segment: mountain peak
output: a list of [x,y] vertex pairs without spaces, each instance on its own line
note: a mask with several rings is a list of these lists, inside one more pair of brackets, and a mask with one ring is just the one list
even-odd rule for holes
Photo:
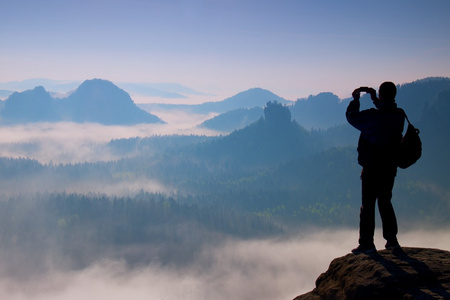
[[78,88],[80,90],[86,89],[99,88],[99,87],[103,88],[107,88],[120,89],[113,83],[111,81],[97,78],[93,78],[95,79],[89,79],[82,82]]
[[284,104],[290,103],[291,102],[267,90],[260,88],[251,88],[226,99],[218,102],[208,102],[197,105],[195,105],[194,111],[198,113],[212,112],[223,113],[234,110],[239,109],[245,108],[264,107],[268,101],[275,101]]
[[28,90],[21,92],[14,92],[10,97],[12,98],[17,97],[24,98],[35,97],[33,98],[44,97],[51,97],[50,93],[48,91],[47,92],[43,86],[37,86],[33,89]]
[[85,80],[72,94],[65,98],[55,100],[51,96],[41,85],[33,89],[18,93],[13,93],[5,102],[4,108],[0,110],[0,114],[3,123],[41,122],[67,121],[80,122],[93,122],[108,125],[127,125],[141,123],[152,123],[163,122],[157,117],[144,111],[136,106],[129,94],[109,81],[100,79]]
[[72,117],[75,122],[99,122],[107,125],[118,124],[153,123],[162,121],[155,116],[145,112],[136,106],[128,93],[121,89],[111,82],[103,79],[91,79],[83,82],[67,99],[71,104],[70,108],[72,112]]
[[118,87],[110,81],[101,79],[90,79],[92,80],[87,80],[82,83],[76,90],[72,95],[76,94],[76,96],[81,96],[86,100],[92,97],[98,100],[99,98],[104,100],[111,99],[122,99],[123,102],[125,98],[127,102],[133,102],[128,93]]
[[57,119],[57,116],[52,107],[53,103],[53,99],[50,94],[42,86],[38,86],[33,89],[22,92],[15,92],[9,96],[7,100],[5,100],[4,106],[1,111],[1,118],[2,122],[6,123],[37,122],[43,118],[49,121],[53,121]]
[[351,254],[335,259],[331,262],[329,269],[318,277],[315,290],[297,297],[293,300],[332,299],[450,299],[450,252],[436,249],[420,248],[404,248],[397,251],[391,251],[383,250],[371,255],[361,254],[357,255]]
[[268,101],[276,101],[285,104],[289,102],[283,98],[275,94],[268,90],[257,87],[256,88],[252,88],[245,91],[239,93],[227,99],[223,100],[223,102],[234,103],[236,104],[240,102],[245,102],[245,105],[249,107],[249,108],[258,106],[263,107]]

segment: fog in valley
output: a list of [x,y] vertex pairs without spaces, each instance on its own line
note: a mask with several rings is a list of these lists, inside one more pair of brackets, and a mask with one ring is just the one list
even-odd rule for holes
[[[164,123],[121,126],[68,122],[40,122],[0,125],[0,298],[16,300],[25,299],[193,299],[290,299],[313,289],[317,277],[326,270],[334,258],[346,255],[357,245],[360,198],[359,167],[356,162],[357,134],[348,126],[336,126],[326,130],[306,130],[291,117],[290,107],[270,101],[265,108],[264,116],[242,129],[226,133],[198,126],[218,113],[196,114],[179,110],[153,111]],[[447,154],[440,150],[441,137],[431,138],[424,123],[420,123],[428,151],[414,167],[398,173],[393,199],[399,222],[399,242],[406,247],[450,249],[448,214],[450,205],[448,194]],[[379,250],[385,248],[377,215],[376,245]]]
[[188,113],[180,111],[161,111],[157,112],[166,123],[162,124],[142,124],[126,126],[110,126],[94,123],[79,123],[69,122],[47,123],[33,123],[5,126],[0,126],[0,156],[11,157],[22,157],[36,159],[43,163],[71,163],[105,161],[121,158],[109,152],[103,145],[113,139],[140,137],[150,137],[156,135],[204,135],[209,136],[221,134],[212,130],[198,127],[201,122],[214,116],[214,114],[201,115]]
[[[205,246],[190,264],[182,267],[172,266],[165,267],[155,264],[142,265],[129,270],[123,261],[101,260],[82,270],[49,270],[44,273],[12,278],[5,272],[1,272],[0,285],[0,298],[13,300],[26,299],[77,299],[81,298],[100,299],[184,299],[188,300],[209,299],[223,300],[228,299],[260,299],[264,300],[283,299],[292,299],[299,294],[313,290],[316,278],[327,269],[332,259],[348,254],[355,245],[357,234],[357,230],[337,230],[325,229],[300,235],[291,239],[235,240],[226,240],[216,245]],[[411,247],[426,247],[444,249],[450,249],[450,243],[447,230],[419,231],[401,232],[399,237],[404,245]],[[383,239],[377,234],[377,245],[383,245]],[[19,264],[17,266],[26,270],[28,266]]]

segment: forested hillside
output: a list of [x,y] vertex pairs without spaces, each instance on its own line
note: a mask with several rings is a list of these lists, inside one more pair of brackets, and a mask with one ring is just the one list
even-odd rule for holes
[[10,276],[23,276],[13,263],[18,260],[27,265],[26,270],[33,270],[38,273],[45,271],[48,266],[46,262],[50,259],[61,269],[76,269],[83,268],[102,258],[123,259],[131,266],[151,263],[168,264],[183,264],[189,262],[204,243],[216,243],[226,236],[232,236],[242,238],[275,236],[283,231],[271,220],[252,214],[245,214],[209,205],[198,205],[189,198],[180,197],[176,199],[155,194],[140,193],[133,197],[110,197],[92,194],[88,195],[60,193],[56,194],[43,193],[29,198],[11,197],[0,202],[0,224],[1,256],[4,266],[11,267]]
[[[119,159],[110,161],[68,164],[58,163],[44,163],[28,158],[0,158],[0,211],[1,215],[0,246],[8,256],[1,257],[7,261],[19,260],[22,255],[37,265],[48,255],[61,259],[61,263],[72,268],[81,268],[99,257],[123,257],[130,265],[145,261],[157,261],[169,264],[189,261],[202,244],[231,237],[248,238],[297,234],[310,226],[327,228],[346,227],[357,227],[360,202],[359,166],[356,161],[356,147],[358,132],[346,123],[326,130],[307,130],[293,119],[289,107],[277,102],[268,102],[260,119],[242,129],[223,136],[191,136],[183,135],[143,137],[112,140],[103,146],[104,151],[115,154]],[[394,203],[400,224],[408,224],[408,228],[449,225],[450,206],[448,199],[450,176],[447,171],[450,166],[447,150],[449,122],[447,116],[450,112],[450,90],[442,90],[424,104],[420,119],[414,123],[420,129],[423,143],[423,156],[417,164],[406,170],[399,170],[394,191]]]

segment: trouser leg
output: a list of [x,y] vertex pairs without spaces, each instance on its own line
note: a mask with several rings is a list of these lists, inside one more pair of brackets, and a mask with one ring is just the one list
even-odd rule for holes
[[377,196],[376,184],[374,181],[375,178],[368,172],[363,170],[361,174],[362,192],[362,204],[360,210],[360,231],[359,244],[365,246],[372,246],[374,243],[375,219],[375,204]]
[[395,241],[398,231],[396,216],[391,202],[392,196],[392,191],[394,183],[395,178],[395,174],[385,177],[380,187],[380,191],[378,199],[378,206],[382,222],[383,234],[384,239],[391,241]]

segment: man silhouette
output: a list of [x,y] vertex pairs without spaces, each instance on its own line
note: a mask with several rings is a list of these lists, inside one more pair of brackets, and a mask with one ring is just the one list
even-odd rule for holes
[[[382,222],[383,237],[386,241],[385,249],[395,249],[400,247],[397,238],[398,227],[394,210],[391,202],[393,185],[397,171],[397,159],[398,149],[401,141],[405,118],[403,110],[397,107],[395,100],[397,90],[395,84],[391,82],[383,82],[379,88],[379,99],[374,88],[363,87],[355,89],[352,94],[353,100],[349,103],[346,113],[346,117],[349,123],[361,132],[358,143],[358,162],[362,167],[361,177],[362,187],[362,203],[360,211],[360,221],[359,246],[351,251],[355,254],[376,252],[376,248],[374,244],[375,218],[375,203],[378,198],[378,207]],[[360,95],[361,91],[370,94],[376,108],[369,109],[360,111]]]

